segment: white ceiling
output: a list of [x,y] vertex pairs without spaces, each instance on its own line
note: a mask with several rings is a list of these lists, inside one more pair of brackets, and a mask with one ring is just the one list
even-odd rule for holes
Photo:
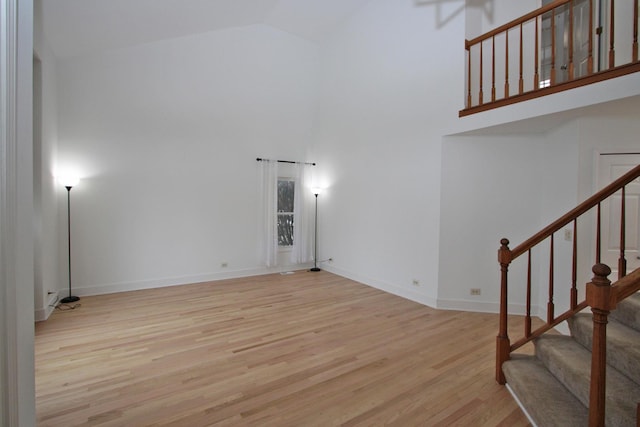
[[263,23],[313,41],[318,41],[336,25],[370,0],[41,0],[44,32],[55,55],[59,57],[71,57],[102,50],[118,48],[193,34]]

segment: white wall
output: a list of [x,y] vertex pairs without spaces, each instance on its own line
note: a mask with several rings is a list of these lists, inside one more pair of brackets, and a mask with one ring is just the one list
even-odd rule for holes
[[437,296],[441,137],[445,128],[454,123],[463,100],[464,52],[451,46],[464,46],[464,14],[453,4],[423,4],[410,0],[373,0],[340,28],[322,47],[322,79],[318,133],[314,150],[327,191],[320,198],[320,259],[332,258],[333,262],[324,264],[324,268],[414,300],[433,305]]
[[[578,199],[582,201],[600,189],[597,185],[597,159],[600,154],[625,153],[640,153],[640,141],[638,137],[640,133],[640,97],[636,96],[615,102],[605,103],[600,106],[587,109],[583,117],[578,118],[578,156],[579,170],[577,186]],[[591,268],[595,259],[595,247],[587,248],[590,257],[583,262],[587,265],[579,279],[579,283],[587,283],[592,277]],[[592,227],[583,231],[583,235],[589,233],[592,237],[596,230]],[[613,281],[616,277],[610,277]],[[615,266],[610,266],[615,270]]]
[[[499,268],[496,255],[500,238],[507,237],[513,248],[542,228],[560,217],[599,189],[595,187],[595,156],[602,152],[640,152],[640,144],[637,140],[640,111],[640,97],[631,97],[603,104],[513,123],[446,138],[443,146],[441,228],[438,307],[449,308],[497,311],[499,298]],[[564,240],[564,229],[555,235],[555,314],[561,313],[569,307],[570,298],[572,242]],[[548,240],[533,252],[534,313],[545,318],[548,299],[549,248]],[[578,271],[577,284],[580,299],[584,297],[584,285],[590,280],[593,261],[592,235],[595,227],[587,218],[579,221]],[[524,304],[525,264],[524,260],[514,262],[510,269],[510,311],[522,313]],[[482,296],[470,296],[469,288],[481,288]]]
[[[501,236],[510,238],[513,247],[576,205],[580,199],[579,118],[588,113],[583,107],[593,105],[593,111],[600,111],[603,100],[623,98],[638,91],[634,75],[457,120],[456,113],[464,101],[460,94],[464,60],[453,51],[442,52],[438,41],[447,38],[449,47],[462,40],[469,24],[459,22],[455,13],[447,15],[440,6],[420,6],[374,0],[349,21],[323,46],[321,99],[317,142],[314,148],[328,190],[320,199],[320,259],[333,258],[324,268],[423,303],[448,308],[497,311],[499,298],[499,273],[496,254]],[[534,313],[542,316],[546,313],[548,274],[548,248],[534,256]],[[555,242],[555,279],[561,289],[570,279],[570,270],[560,266],[570,259],[571,244],[560,233]],[[486,2],[495,8],[492,17],[506,22],[540,5],[532,5],[524,10],[502,3]],[[511,294],[511,311],[523,312],[524,281]],[[554,297],[558,313],[569,305],[569,293],[561,290]],[[482,289],[481,297],[470,297],[471,287]],[[511,269],[524,271],[525,261],[517,261]],[[418,288],[411,284],[415,278],[421,283]],[[447,134],[465,134],[448,138]],[[607,122],[605,129],[616,125]]]
[[[323,268],[429,305],[494,311],[498,301],[496,252],[500,237],[509,237],[513,246],[573,206],[585,192],[584,159],[589,148],[580,143],[582,107],[638,93],[638,77],[633,75],[460,119],[456,117],[464,102],[464,39],[469,31],[469,17],[490,10],[482,19],[483,30],[531,10],[502,1],[473,2],[483,8],[462,10],[455,4],[409,1],[373,0],[343,23],[320,47],[265,26],[254,26],[170,40],[59,62],[60,167],[79,168],[85,179],[72,191],[74,286],[81,295],[260,273],[257,243],[257,155],[318,161],[314,182],[327,188],[319,198],[319,258]],[[66,191],[58,189],[60,229],[66,229]],[[66,266],[66,236],[60,237],[60,266]],[[469,298],[469,287],[482,288],[482,298]],[[502,206],[506,194],[511,200],[521,195],[517,204]],[[478,208],[464,210],[469,203]]]
[[56,184],[54,176],[57,162],[57,82],[55,68],[55,59],[41,30],[41,1],[34,5],[35,24],[34,33],[34,61],[37,66],[34,72],[34,120],[34,173],[35,249],[34,272],[35,277],[34,302],[36,320],[45,320],[52,312],[60,285],[59,261],[61,256],[58,252],[59,243],[57,213],[58,192],[62,189]]
[[[494,312],[498,310],[500,277],[497,256],[501,237],[509,239],[513,248],[575,205],[576,195],[575,187],[577,162],[575,140],[557,137],[562,130],[545,133],[534,133],[535,127],[529,129],[523,124],[519,133],[487,136],[463,136],[446,138],[443,150],[443,176],[441,210],[440,268],[438,306],[444,308],[469,309]],[[524,313],[525,282],[519,279],[510,284],[510,311]],[[524,259],[513,262],[510,277],[522,278],[527,264]],[[548,258],[535,254],[534,262],[543,262],[548,269]],[[480,288],[481,296],[470,296],[470,288]],[[546,283],[542,274],[538,277],[534,274],[533,281]]]
[[[438,305],[447,308],[471,308],[497,312],[499,297],[499,266],[497,262],[497,251],[500,246],[500,239],[506,236],[512,243],[512,248],[540,228],[540,206],[543,191],[538,176],[544,161],[544,138],[540,135],[485,136],[446,138],[443,150],[443,175],[441,206],[439,284]],[[524,289],[512,290],[512,301],[518,301]],[[470,297],[470,288],[479,288],[483,293],[479,296]],[[515,304],[514,310],[522,312],[520,304]]]
[[[258,157],[307,160],[317,88],[318,52],[314,44],[267,26],[256,25],[174,39],[59,62],[59,166],[61,171],[76,169],[83,180],[71,191],[73,283],[78,295],[184,283],[266,272],[259,260],[258,234]],[[66,230],[66,193],[60,191],[60,227]],[[61,254],[66,248],[66,239],[61,239]],[[67,265],[65,255],[60,264]]]

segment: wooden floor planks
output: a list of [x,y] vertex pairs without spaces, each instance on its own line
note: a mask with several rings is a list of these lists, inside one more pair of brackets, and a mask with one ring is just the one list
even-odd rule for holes
[[494,354],[498,315],[435,310],[325,272],[313,273],[301,271],[291,275],[271,275],[82,298],[80,307],[70,311],[56,311],[48,321],[36,324],[36,366],[37,414],[39,426],[224,426],[231,425],[284,426],[366,426],[385,425],[408,426],[525,426],[529,423],[506,390],[494,382]]

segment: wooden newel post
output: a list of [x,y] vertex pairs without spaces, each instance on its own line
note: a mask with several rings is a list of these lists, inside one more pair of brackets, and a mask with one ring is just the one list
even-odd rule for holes
[[611,274],[611,270],[606,264],[596,264],[592,269],[594,276],[586,288],[586,300],[593,313],[593,331],[591,377],[589,413],[589,427],[604,426],[605,412],[606,362],[606,327],[610,311],[615,308],[615,303],[612,299],[612,291],[611,282],[607,277]]
[[501,246],[498,252],[498,259],[501,269],[501,288],[500,311],[500,321],[499,332],[496,339],[496,381],[500,384],[505,384],[506,382],[502,368],[502,363],[510,359],[510,342],[507,331],[508,312],[507,295],[508,273],[508,267],[512,260],[512,256],[511,251],[508,246],[510,241],[504,237],[501,241]]

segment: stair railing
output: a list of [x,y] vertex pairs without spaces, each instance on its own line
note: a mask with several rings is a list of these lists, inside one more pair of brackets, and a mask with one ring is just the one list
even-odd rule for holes
[[[484,34],[465,42],[466,57],[466,97],[465,108],[458,115],[463,116],[510,104],[535,98],[640,71],[638,36],[638,21],[640,0],[626,0],[622,2],[595,0],[556,0],[551,3]],[[596,20],[598,9],[603,16]],[[557,37],[562,30],[562,40]]]
[[[586,299],[578,303],[577,278],[578,234],[578,219],[595,208],[596,212],[595,253],[595,264],[600,264],[601,240],[601,204],[617,192],[622,192],[621,217],[620,253],[618,262],[619,278],[626,276],[625,239],[625,221],[626,215],[624,189],[630,183],[640,177],[640,165],[631,170],[542,230],[513,249],[509,249],[509,240],[502,238],[498,255],[501,273],[500,325],[497,340],[496,379],[500,384],[506,383],[501,367],[503,362],[509,359],[510,353],[548,331],[588,306]],[[573,241],[570,294],[570,309],[561,314],[555,316],[554,289],[554,233],[573,223]],[[508,274],[510,265],[515,259],[527,253],[526,299],[523,337],[512,344],[508,335]],[[532,292],[531,267],[531,250],[544,241],[549,241],[549,273],[547,315],[546,323],[532,332],[531,296]]]
[[[609,312],[617,303],[640,289],[640,269],[627,276],[626,271],[627,265],[625,255],[625,224],[626,220],[625,187],[640,177],[640,164],[622,176],[545,228],[513,249],[509,249],[509,239],[502,238],[498,258],[501,271],[500,322],[496,343],[496,381],[504,385],[506,381],[502,368],[502,363],[510,359],[510,354],[527,343],[540,336],[590,305],[594,314],[594,354],[600,355],[596,358],[596,375],[592,375],[592,399],[598,399],[604,409],[604,377],[602,373],[606,366],[606,320]],[[618,281],[613,287],[607,277],[611,272],[609,267],[601,263],[601,205],[619,191],[621,193],[620,242],[620,250],[618,262]],[[571,223],[573,227],[571,282],[569,291],[570,301],[570,309],[556,316],[554,298],[555,289],[554,278],[554,234]],[[509,266],[515,259],[527,253],[526,298],[523,336],[512,344],[508,335],[508,298]],[[596,209],[595,254],[594,279],[587,286],[587,294],[585,300],[578,302],[577,278],[578,242],[578,219],[592,210]],[[532,293],[532,249],[545,241],[549,241],[549,272],[547,318],[543,325],[532,331],[531,297]],[[599,403],[590,405],[599,417],[604,416]]]

